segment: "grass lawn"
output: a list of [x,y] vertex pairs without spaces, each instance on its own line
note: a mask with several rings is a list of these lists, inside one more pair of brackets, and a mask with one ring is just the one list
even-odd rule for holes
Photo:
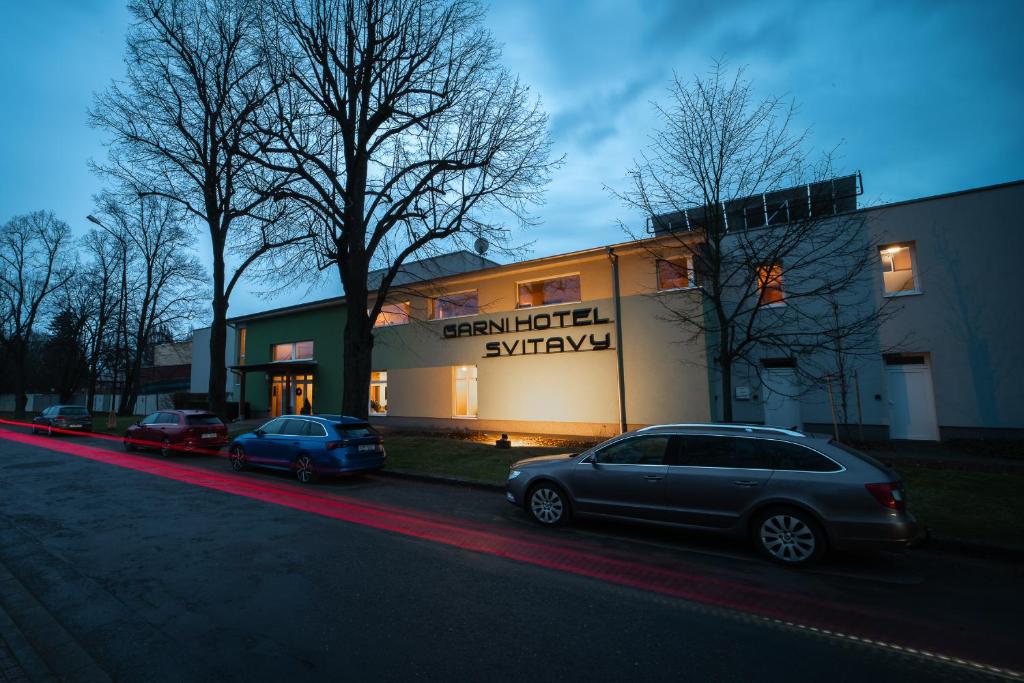
[[558,447],[517,447],[501,451],[491,444],[451,438],[416,435],[385,435],[385,441],[388,457],[388,467],[427,474],[449,476],[499,484],[503,484],[507,477],[510,463],[531,456],[572,452],[574,448]]
[[905,477],[910,509],[920,521],[930,527],[933,534],[941,537],[1024,548],[1024,496],[1020,493],[1024,485],[1024,474],[1008,472],[976,472],[953,469],[935,469],[919,466],[899,465],[894,466]]
[[[932,469],[921,465],[896,465],[905,479],[911,510],[936,536],[1024,548],[1024,482],[1024,474],[962,471],[951,469]],[[582,447],[518,447],[508,450],[499,450],[489,444],[444,437],[394,434],[385,437],[388,454],[388,467],[428,474],[456,477],[499,484],[504,483],[510,463],[526,457],[582,450]]]

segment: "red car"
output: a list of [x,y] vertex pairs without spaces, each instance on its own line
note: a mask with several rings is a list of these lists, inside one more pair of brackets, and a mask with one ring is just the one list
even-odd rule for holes
[[163,456],[169,456],[178,451],[216,451],[226,446],[228,442],[227,426],[215,415],[203,410],[164,410],[152,413],[128,428],[124,436],[123,444],[125,449],[131,451],[138,447],[159,448]]

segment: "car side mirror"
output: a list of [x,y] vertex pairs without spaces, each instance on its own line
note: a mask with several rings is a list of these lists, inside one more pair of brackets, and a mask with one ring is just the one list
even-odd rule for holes
[[136,421],[135,423],[134,421],[134,426],[140,426],[141,424],[141,422],[140,421]]
[[255,429],[254,434],[258,437],[263,437],[265,433],[264,430],[260,429]]

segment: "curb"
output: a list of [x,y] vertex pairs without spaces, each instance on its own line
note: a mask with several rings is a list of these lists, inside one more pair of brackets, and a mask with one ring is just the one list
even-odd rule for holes
[[110,678],[83,648],[18,579],[7,568],[4,564],[0,563],[0,605],[7,622],[0,625],[15,629],[7,643],[28,677],[35,681],[68,680],[87,682],[110,682]]
[[489,491],[504,491],[504,485],[485,481],[440,475],[426,474],[410,470],[385,468],[376,472],[377,474],[401,479],[454,486],[459,486]]
[[[932,535],[917,549],[949,554],[956,554],[978,558],[1013,562],[1024,560],[1024,548],[979,543],[952,538],[938,537]],[[377,474],[399,479],[452,486],[459,486],[494,492],[504,492],[504,485],[484,481],[441,475],[426,474],[410,470],[386,468],[377,472]]]

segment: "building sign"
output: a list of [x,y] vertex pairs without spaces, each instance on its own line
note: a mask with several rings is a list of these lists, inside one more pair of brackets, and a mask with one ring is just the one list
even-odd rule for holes
[[[609,324],[612,320],[601,317],[597,306],[556,311],[518,314],[494,319],[448,324],[442,328],[443,339],[499,335],[528,332],[545,332],[543,335],[524,339],[487,341],[484,346],[486,351],[484,357],[514,356],[569,352],[611,350],[611,332],[593,333],[582,328]],[[549,334],[557,330],[567,330],[562,334]]]

